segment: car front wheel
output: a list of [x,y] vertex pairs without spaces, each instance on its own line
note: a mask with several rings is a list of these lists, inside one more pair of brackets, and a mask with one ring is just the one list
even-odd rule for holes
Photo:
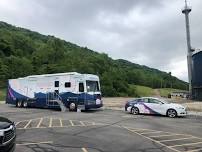
[[167,112],[167,116],[171,118],[173,118],[177,117],[177,114],[176,110],[172,109],[169,109]]

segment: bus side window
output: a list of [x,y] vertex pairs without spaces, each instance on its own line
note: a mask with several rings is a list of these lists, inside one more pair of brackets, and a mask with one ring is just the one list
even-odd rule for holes
[[83,83],[79,83],[79,92],[84,92],[84,84]]
[[59,81],[55,81],[55,87],[59,87]]

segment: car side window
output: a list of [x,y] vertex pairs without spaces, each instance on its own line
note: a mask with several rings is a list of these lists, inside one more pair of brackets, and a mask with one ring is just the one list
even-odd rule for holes
[[142,99],[138,99],[137,102],[140,103],[138,102],[143,102],[143,100]]
[[149,99],[149,103],[151,103],[160,104],[161,102],[155,99]]
[[143,99],[142,99],[144,103],[148,103],[149,101],[149,99],[147,98]]

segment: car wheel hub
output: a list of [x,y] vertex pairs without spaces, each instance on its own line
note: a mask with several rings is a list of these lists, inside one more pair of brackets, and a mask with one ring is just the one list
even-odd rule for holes
[[175,117],[176,116],[176,112],[173,110],[169,110],[168,112],[168,116],[171,117]]

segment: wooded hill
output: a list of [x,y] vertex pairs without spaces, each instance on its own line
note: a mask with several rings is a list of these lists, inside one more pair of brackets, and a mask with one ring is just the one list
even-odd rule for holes
[[104,96],[136,96],[135,88],[132,84],[148,86],[153,88],[168,87],[185,90],[188,84],[185,82],[180,80],[168,73],[144,66],[132,63],[128,61],[120,59],[118,61],[111,58],[106,54],[96,52],[85,47],[81,47],[79,46],[52,36],[46,36],[26,29],[13,26],[4,22],[0,22],[0,87],[6,87],[7,79],[21,77],[36,74],[54,73],[63,72],[71,72],[73,71],[83,73],[90,73],[99,75],[101,79],[102,91]]

